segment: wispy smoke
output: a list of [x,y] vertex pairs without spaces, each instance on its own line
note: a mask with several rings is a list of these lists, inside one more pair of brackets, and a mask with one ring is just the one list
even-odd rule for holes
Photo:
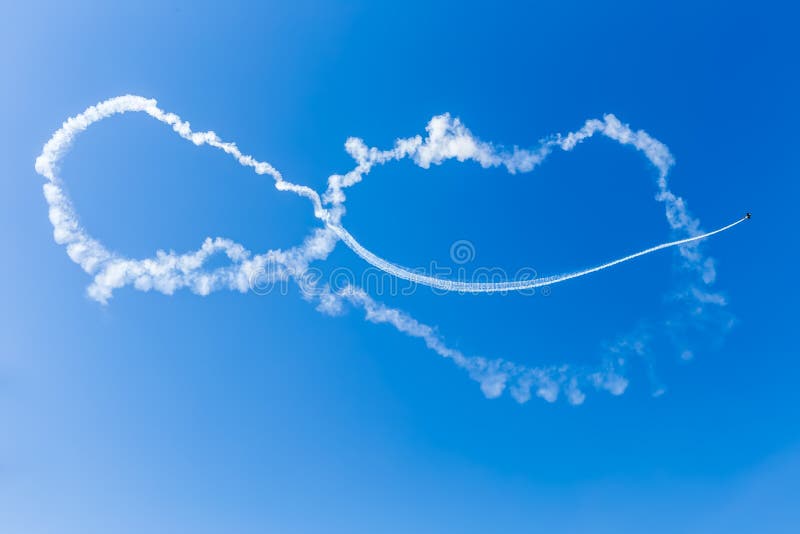
[[[130,285],[142,291],[156,290],[168,294],[185,287],[202,296],[223,288],[248,292],[255,277],[263,277],[266,271],[274,280],[292,280],[313,291],[302,291],[306,299],[315,301],[320,312],[339,314],[347,303],[365,310],[367,321],[391,325],[400,332],[421,339],[431,350],[467,371],[470,377],[479,382],[484,395],[491,398],[501,395],[507,387],[516,401],[525,402],[534,394],[552,403],[562,392],[570,403],[581,404],[586,396],[582,388],[591,387],[619,395],[627,388],[624,358],[614,354],[594,370],[563,365],[532,368],[502,360],[465,355],[447,346],[435,330],[402,312],[375,301],[363,289],[350,285],[334,291],[329,285],[309,282],[304,275],[312,262],[325,260],[340,240],[370,264],[394,276],[441,289],[463,292],[486,292],[516,290],[543,286],[590,274],[668,247],[679,247],[684,267],[700,278],[684,294],[698,306],[724,306],[724,297],[704,289],[715,281],[714,261],[704,256],[696,246],[699,241],[739,224],[744,218],[712,232],[702,233],[698,220],[689,215],[685,202],[669,190],[666,177],[674,160],[665,146],[642,131],[634,131],[611,115],[587,121],[579,131],[546,139],[534,150],[502,148],[476,138],[458,119],[446,114],[432,118],[426,129],[428,135],[398,139],[390,150],[368,147],[362,139],[349,138],[344,147],[357,164],[349,173],[329,176],[327,189],[322,196],[309,187],[287,181],[273,166],[242,153],[234,143],[224,142],[213,132],[193,132],[189,123],[158,108],[155,100],[129,95],[106,100],[67,120],[45,145],[36,162],[36,170],[47,179],[44,189],[56,242],[66,246],[69,257],[94,277],[87,294],[101,303],[107,303],[115,289]],[[483,167],[505,167],[509,173],[530,172],[555,149],[568,151],[597,132],[643,153],[658,172],[656,199],[665,204],[667,219],[672,229],[685,235],[680,238],[588,269],[530,280],[486,283],[459,282],[416,273],[378,257],[358,243],[342,224],[345,208],[345,189],[361,182],[374,166],[406,158],[425,169],[451,159],[476,162]],[[291,192],[310,200],[315,215],[322,223],[298,247],[255,254],[228,238],[207,238],[198,250],[181,254],[159,250],[154,257],[136,260],[108,250],[82,228],[57,175],[57,165],[79,132],[110,116],[133,111],[142,112],[171,127],[179,136],[198,145],[207,145],[220,149],[258,174],[271,176],[278,190]],[[210,256],[224,253],[231,263],[212,270],[204,268]]]

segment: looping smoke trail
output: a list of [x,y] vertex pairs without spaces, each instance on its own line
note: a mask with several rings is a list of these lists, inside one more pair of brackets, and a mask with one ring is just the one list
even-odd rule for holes
[[[731,228],[745,219],[708,233],[699,231],[699,222],[688,214],[684,200],[669,191],[665,177],[674,160],[666,147],[643,131],[633,131],[611,115],[587,121],[579,131],[547,138],[536,150],[519,149],[506,150],[475,138],[461,122],[447,114],[433,117],[426,128],[427,136],[398,139],[391,150],[371,149],[359,138],[349,138],[344,147],[357,163],[355,168],[344,175],[333,174],[322,197],[311,188],[287,181],[273,166],[242,153],[235,144],[222,141],[213,131],[193,132],[188,122],[158,108],[155,100],[129,94],[102,102],[67,120],[46,144],[34,167],[48,181],[43,187],[56,242],[66,246],[69,257],[94,278],[87,291],[90,297],[104,304],[111,298],[113,290],[127,285],[146,291],[153,289],[168,294],[185,287],[202,296],[223,288],[247,292],[255,276],[264,273],[265,266],[278,267],[268,274],[275,279],[293,279],[306,290],[304,297],[318,302],[318,310],[331,314],[339,313],[345,301],[364,309],[367,321],[390,324],[400,332],[422,339],[429,348],[467,371],[487,397],[497,397],[509,383],[512,396],[521,403],[530,399],[532,389],[536,395],[552,403],[561,391],[572,404],[580,404],[585,396],[579,387],[587,385],[619,395],[626,389],[627,381],[610,358],[597,370],[557,366],[532,368],[499,359],[468,356],[448,347],[430,326],[420,323],[403,312],[376,302],[359,288],[349,287],[335,293],[328,285],[309,287],[303,276],[311,262],[326,259],[339,239],[366,261],[394,276],[442,289],[465,292],[486,292],[533,288],[583,276],[665,248],[679,246],[686,266],[698,273],[706,286],[715,280],[714,264],[693,246],[698,241]],[[667,218],[672,228],[690,235],[589,269],[529,281],[494,284],[469,284],[415,274],[377,256],[358,243],[340,222],[345,212],[345,190],[364,179],[374,166],[406,158],[425,169],[450,159],[475,161],[484,168],[503,166],[511,173],[532,171],[555,147],[567,151],[598,132],[624,145],[630,145],[641,151],[659,172],[657,199],[665,204]],[[271,176],[278,190],[292,192],[311,201],[315,216],[325,224],[307,237],[302,245],[288,250],[271,250],[255,256],[242,245],[225,238],[207,238],[198,250],[182,254],[160,251],[152,258],[133,260],[108,250],[82,228],[57,175],[57,164],[78,134],[107,117],[128,112],[142,112],[171,127],[179,136],[199,146],[204,144],[220,149],[258,174]],[[723,297],[692,287],[690,293],[701,303],[725,304]],[[211,256],[225,253],[231,265],[209,271],[202,269]]]

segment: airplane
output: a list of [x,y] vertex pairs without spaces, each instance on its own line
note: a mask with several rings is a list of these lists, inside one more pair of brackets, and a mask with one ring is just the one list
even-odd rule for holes
[[751,218],[751,214],[752,213],[748,212],[745,215],[746,220]]

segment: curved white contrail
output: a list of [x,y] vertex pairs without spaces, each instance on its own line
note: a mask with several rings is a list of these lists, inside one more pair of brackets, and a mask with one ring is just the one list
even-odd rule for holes
[[526,290],[551,285],[597,272],[654,252],[702,240],[727,230],[745,221],[747,217],[742,218],[721,228],[696,236],[660,244],[626,256],[587,269],[526,280],[515,280],[499,282],[469,282],[446,279],[424,275],[387,261],[365,248],[348,232],[343,227],[330,224],[328,225],[350,249],[367,262],[377,268],[396,277],[409,281],[438,289],[448,291],[470,293],[485,293]]

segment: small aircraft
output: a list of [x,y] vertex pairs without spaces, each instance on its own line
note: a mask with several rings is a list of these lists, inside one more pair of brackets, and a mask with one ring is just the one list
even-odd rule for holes
[[751,218],[751,214],[752,213],[748,212],[745,215],[746,220]]

